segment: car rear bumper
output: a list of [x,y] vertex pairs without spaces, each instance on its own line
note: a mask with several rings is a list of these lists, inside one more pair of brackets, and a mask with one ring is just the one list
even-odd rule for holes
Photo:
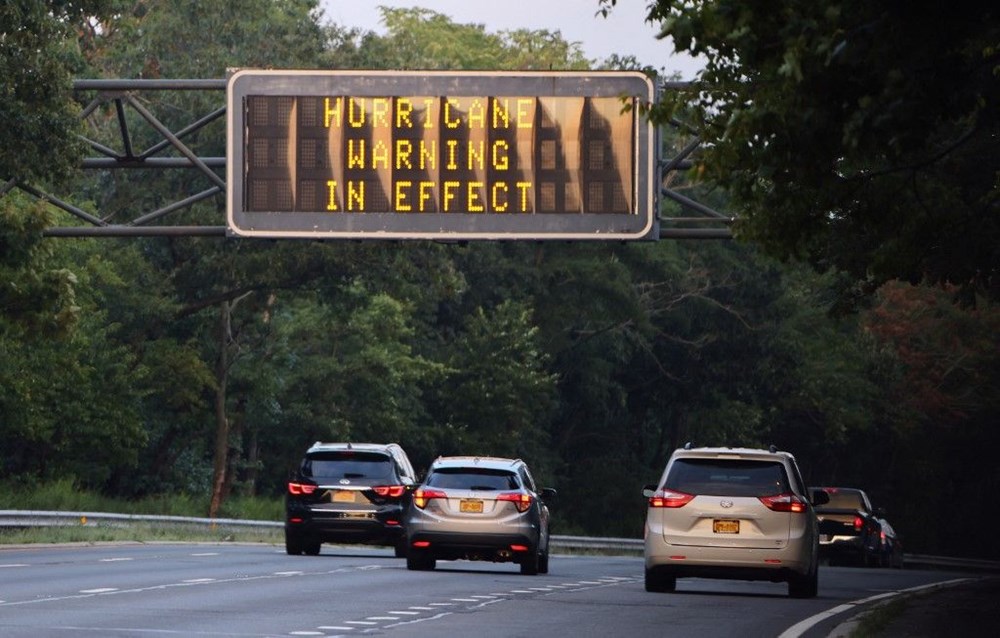
[[359,513],[325,512],[320,515],[314,513],[303,516],[296,515],[286,520],[285,525],[286,533],[300,534],[306,537],[323,542],[371,544],[378,545],[396,545],[405,535],[405,531],[399,520],[399,516],[390,517],[379,513]]
[[465,559],[470,560],[519,561],[521,556],[526,556],[537,550],[538,539],[537,534],[527,533],[469,533],[447,532],[419,532],[408,535],[408,551],[415,551],[444,560],[452,560]]
[[660,539],[647,539],[644,552],[646,569],[661,571],[677,576],[694,576],[751,580],[768,580],[779,581],[786,580],[789,574],[808,574],[813,567],[814,561],[812,552],[803,544],[792,544],[786,547],[773,549],[755,548],[729,548],[671,545]]

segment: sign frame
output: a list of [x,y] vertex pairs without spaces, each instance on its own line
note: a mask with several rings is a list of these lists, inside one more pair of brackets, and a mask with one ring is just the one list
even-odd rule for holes
[[634,107],[632,141],[634,173],[632,179],[632,213],[576,213],[554,212],[503,213],[445,212],[350,212],[246,211],[247,130],[245,101],[252,96],[345,96],[353,98],[423,96],[450,97],[491,96],[635,98],[634,105],[655,102],[656,92],[652,80],[640,72],[597,71],[563,72],[305,70],[270,70],[246,69],[231,71],[226,83],[227,139],[227,234],[231,236],[269,238],[350,239],[458,241],[483,240],[658,240],[656,128]]

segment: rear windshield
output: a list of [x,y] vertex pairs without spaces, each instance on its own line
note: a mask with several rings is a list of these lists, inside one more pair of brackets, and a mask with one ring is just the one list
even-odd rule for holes
[[695,495],[742,496],[759,497],[786,493],[790,492],[789,483],[783,464],[777,462],[722,459],[677,459],[672,465],[665,484],[666,488]]
[[383,479],[393,478],[393,466],[391,457],[384,454],[368,452],[354,452],[353,451],[319,452],[308,455],[303,462],[301,472],[303,476],[318,479],[362,478]]
[[827,490],[829,497],[829,502],[821,507],[828,509],[864,509],[860,493],[855,491],[832,490]]
[[441,468],[431,472],[426,481],[426,485],[431,487],[476,490],[507,490],[519,488],[519,482],[516,474],[508,471],[477,468]]

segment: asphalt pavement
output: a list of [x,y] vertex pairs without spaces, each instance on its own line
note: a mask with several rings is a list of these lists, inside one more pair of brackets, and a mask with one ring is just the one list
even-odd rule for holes
[[995,636],[1000,626],[1000,577],[970,575],[969,580],[957,584],[934,588],[912,594],[904,594],[902,611],[897,615],[893,615],[888,624],[873,631],[862,631],[861,619],[869,610],[840,625],[830,634],[830,638],[951,638],[959,637]]

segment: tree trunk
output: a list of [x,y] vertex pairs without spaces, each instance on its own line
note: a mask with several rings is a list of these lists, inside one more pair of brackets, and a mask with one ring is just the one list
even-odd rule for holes
[[226,391],[228,372],[228,353],[230,329],[230,307],[229,302],[224,301],[220,304],[219,349],[216,365],[216,375],[217,387],[215,397],[216,436],[215,441],[213,470],[212,493],[208,517],[215,518],[220,510],[224,497],[224,489],[228,459],[229,424],[226,413]]

